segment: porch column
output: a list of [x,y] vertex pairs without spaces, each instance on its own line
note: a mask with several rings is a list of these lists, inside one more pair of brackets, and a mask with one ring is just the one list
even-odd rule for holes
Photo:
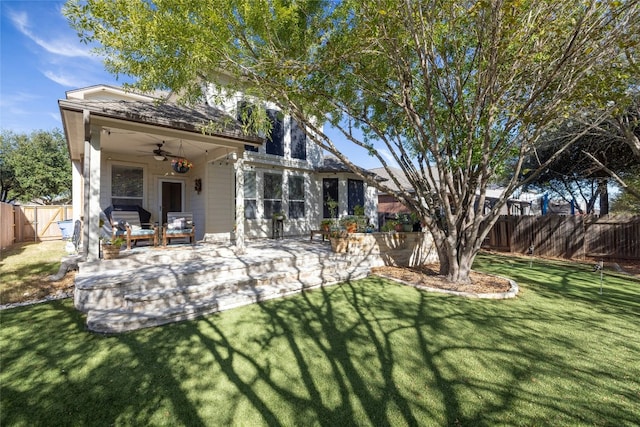
[[235,190],[235,197],[236,201],[235,210],[235,229],[236,253],[241,254],[245,252],[244,231],[244,174],[243,161],[241,157],[234,163],[235,179],[236,183]]
[[87,261],[99,260],[99,242],[100,198],[100,173],[101,163],[100,140],[100,132],[92,132],[89,111],[85,110],[83,113],[84,129],[85,133],[84,144],[85,157],[84,162],[84,216],[83,245],[83,255]]
[[75,224],[75,220],[81,220],[83,216],[83,205],[82,201],[83,187],[83,175],[82,164],[81,160],[77,159],[78,160],[72,160],[72,214],[73,212],[72,218]]

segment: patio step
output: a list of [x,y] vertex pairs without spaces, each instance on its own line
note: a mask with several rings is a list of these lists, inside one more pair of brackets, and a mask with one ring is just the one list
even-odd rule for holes
[[333,253],[325,246],[317,245],[300,251],[275,247],[239,256],[228,250],[206,251],[176,251],[175,257],[163,251],[149,251],[141,255],[132,256],[123,262],[83,265],[76,277],[76,287],[74,298],[76,308],[87,313],[87,324],[90,330],[107,333],[115,333],[194,318],[205,314],[288,295],[304,290],[368,276],[372,265],[367,257]]
[[264,274],[253,277],[236,278],[232,281],[226,280],[222,283],[218,281],[190,286],[182,286],[168,289],[134,292],[124,294],[125,308],[134,312],[162,309],[193,303],[208,299],[213,295],[220,297],[231,295],[264,294],[266,289],[281,293],[286,293],[351,279],[365,277],[369,274],[370,268],[366,267],[349,270],[342,264],[337,264],[334,268],[325,268],[320,272],[315,269],[300,272],[292,269]]
[[83,311],[93,308],[102,309],[115,306],[125,306],[125,295],[148,292],[171,295],[178,295],[187,292],[204,295],[214,291],[221,293],[234,292],[239,286],[256,285],[272,282],[281,276],[272,272],[286,272],[285,279],[294,274],[298,274],[301,279],[310,278],[335,271],[352,269],[353,260],[343,258],[311,259],[275,259],[268,262],[245,265],[219,265],[215,263],[190,263],[178,266],[150,266],[133,270],[123,270],[99,271],[90,273],[82,272],[76,276],[75,284],[76,288],[75,297],[76,308]]
[[[278,272],[254,280],[253,284],[246,283],[233,292],[197,296],[190,293],[194,289],[178,289],[161,292],[144,292],[125,296],[129,306],[120,309],[104,310],[90,310],[87,314],[87,325],[90,330],[103,333],[118,333],[180,321],[194,319],[200,316],[299,293],[304,290],[365,277],[369,274],[370,268],[360,267],[352,271],[335,271],[322,277],[293,280],[286,273]],[[178,295],[187,296],[190,298],[178,298]],[[258,284],[261,280],[266,282],[262,285]]]

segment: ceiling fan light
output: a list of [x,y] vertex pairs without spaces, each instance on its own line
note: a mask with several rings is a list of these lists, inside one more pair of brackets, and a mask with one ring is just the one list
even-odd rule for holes
[[155,160],[160,161],[164,161],[166,159],[165,156],[159,155],[155,155],[153,156]]

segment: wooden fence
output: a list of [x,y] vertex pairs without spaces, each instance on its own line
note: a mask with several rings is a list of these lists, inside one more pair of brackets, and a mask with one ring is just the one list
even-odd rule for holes
[[72,220],[72,207],[69,205],[12,205],[5,203],[0,203],[0,247],[4,249],[11,244],[21,242],[32,241],[53,240],[62,238],[62,231],[58,225],[58,221]]
[[596,257],[616,259],[640,259],[640,216],[577,216],[546,215],[542,216],[501,216],[485,241],[484,247],[506,252],[528,253],[532,246],[535,255],[554,257],[582,259],[590,257]]

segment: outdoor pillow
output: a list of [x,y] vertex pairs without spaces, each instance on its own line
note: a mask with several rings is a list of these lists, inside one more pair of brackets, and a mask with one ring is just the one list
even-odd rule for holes
[[185,218],[176,218],[169,224],[168,225],[168,229],[173,230],[177,230],[184,229],[185,227]]

